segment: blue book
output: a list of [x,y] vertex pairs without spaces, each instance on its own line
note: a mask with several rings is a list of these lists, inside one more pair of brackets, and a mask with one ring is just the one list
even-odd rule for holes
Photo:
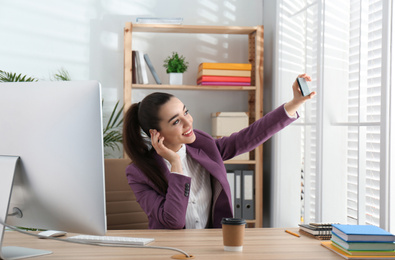
[[376,226],[372,225],[349,225],[333,224],[332,233],[333,233],[345,241],[362,242],[367,242],[365,241],[374,242],[395,242],[395,236],[392,234]]
[[332,236],[331,241],[342,247],[347,250],[352,251],[390,251],[394,252],[395,248],[395,243],[393,242],[367,242],[369,241],[361,242],[349,242],[345,241],[339,237],[335,234],[332,234]]
[[161,82],[158,76],[156,71],[153,66],[148,55],[149,54],[144,54],[144,58],[151,72],[151,73],[155,80],[157,84],[161,84]]

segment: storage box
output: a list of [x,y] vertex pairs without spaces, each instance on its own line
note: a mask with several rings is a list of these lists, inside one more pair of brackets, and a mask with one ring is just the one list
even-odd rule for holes
[[237,132],[244,128],[248,126],[248,113],[244,112],[219,112],[215,113],[212,113],[212,136],[219,137],[226,136],[230,136],[232,133]]
[[[249,116],[248,118],[248,113],[244,112],[219,112],[215,113],[212,113],[211,117],[212,121],[212,136],[215,138],[220,138],[225,136],[229,136],[233,133],[241,130],[248,126]],[[249,160],[249,153],[245,153],[240,155],[233,158],[233,160]]]

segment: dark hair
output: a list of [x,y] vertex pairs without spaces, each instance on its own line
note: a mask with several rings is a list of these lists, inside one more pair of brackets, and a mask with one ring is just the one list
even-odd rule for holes
[[132,105],[127,111],[124,117],[123,130],[124,149],[126,153],[137,167],[141,169],[144,174],[155,184],[161,192],[166,193],[168,185],[167,179],[165,178],[164,173],[160,168],[154,157],[155,151],[147,146],[143,136],[141,130],[149,137],[150,137],[149,129],[161,130],[159,124],[160,120],[159,113],[160,108],[174,96],[167,93],[155,92],[145,97],[141,102],[132,104]]

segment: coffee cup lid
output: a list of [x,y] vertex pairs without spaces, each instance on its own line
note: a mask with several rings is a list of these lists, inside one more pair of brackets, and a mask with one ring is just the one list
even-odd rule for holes
[[223,218],[221,222],[221,224],[232,225],[245,225],[246,223],[247,222],[243,219],[239,218]]

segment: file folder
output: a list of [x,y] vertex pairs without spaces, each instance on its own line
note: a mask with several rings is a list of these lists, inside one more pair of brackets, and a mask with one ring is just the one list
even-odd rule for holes
[[255,210],[254,187],[254,171],[250,170],[243,170],[242,173],[242,204],[241,202],[242,208],[242,218],[247,219],[251,219],[250,220],[255,218],[254,214]]
[[229,182],[231,193],[232,206],[233,212],[233,216],[235,213],[235,181],[235,173],[232,171],[228,171],[227,174],[228,184]]
[[242,197],[242,190],[241,192],[242,186],[242,171],[240,170],[236,170],[234,171],[235,177],[235,200],[234,217],[237,218],[243,218],[242,213],[242,200],[241,195]]

